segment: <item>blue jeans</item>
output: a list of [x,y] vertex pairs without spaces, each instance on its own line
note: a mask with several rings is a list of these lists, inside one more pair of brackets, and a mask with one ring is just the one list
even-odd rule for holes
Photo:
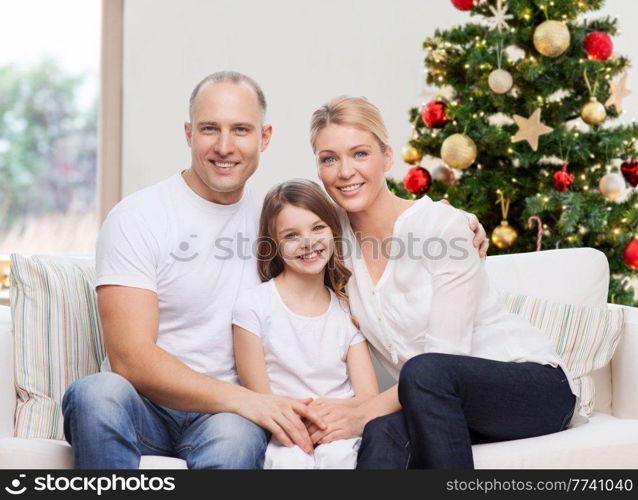
[[428,353],[411,358],[401,369],[398,388],[401,411],[372,420],[365,427],[359,452],[357,469],[401,469],[416,468],[439,469],[473,469],[472,444],[528,438],[561,431],[568,425],[574,411],[575,399],[562,368],[530,362],[503,362],[474,357],[434,353]]
[[138,393],[128,380],[113,372],[102,372],[77,380],[69,386],[64,396],[62,404],[65,437],[72,446],[74,468],[79,469],[138,469],[141,455],[156,455],[177,457],[185,460],[190,469],[249,469],[262,468],[269,435],[263,429],[245,418],[233,413],[206,414],[181,411],[155,404]]

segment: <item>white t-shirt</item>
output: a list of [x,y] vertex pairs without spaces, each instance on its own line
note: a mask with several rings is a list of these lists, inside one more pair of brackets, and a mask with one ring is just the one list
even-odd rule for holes
[[261,338],[263,345],[270,386],[273,393],[295,398],[318,397],[347,398],[355,396],[348,374],[346,359],[350,345],[363,342],[364,338],[351,321],[348,306],[330,290],[331,302],[325,313],[315,317],[301,316],[293,312],[286,306],[278,292],[274,280],[270,280],[254,288],[240,292],[233,311],[233,323]]
[[432,352],[471,356],[507,362],[533,362],[561,367],[566,375],[572,392],[576,394],[575,385],[566,365],[554,350],[549,338],[523,318],[507,311],[496,290],[491,288],[484,266],[472,244],[473,235],[464,212],[424,196],[402,213],[394,224],[392,246],[384,272],[375,286],[372,281],[345,211],[340,211],[344,238],[344,260],[353,273],[347,285],[352,311],[381,363],[396,380],[404,363],[416,355]]
[[[120,285],[150,290],[157,293],[159,305],[159,326],[157,345],[176,357],[194,370],[220,380],[237,383],[232,341],[232,308],[240,289],[253,287],[260,283],[253,246],[256,239],[263,198],[246,188],[240,201],[231,205],[222,205],[210,202],[195,194],[179,173],[163,181],[134,193],[124,199],[111,210],[99,233],[96,255],[96,285]],[[104,371],[109,369],[108,360],[103,366]]]

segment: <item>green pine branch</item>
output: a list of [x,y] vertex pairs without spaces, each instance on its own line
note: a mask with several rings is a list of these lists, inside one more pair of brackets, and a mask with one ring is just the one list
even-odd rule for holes
[[[601,126],[585,126],[580,117],[581,109],[592,97],[605,104],[611,92],[610,84],[629,68],[630,62],[625,56],[614,56],[605,61],[588,59],[582,41],[592,31],[604,31],[612,37],[618,33],[618,19],[603,17],[584,23],[579,20],[582,13],[598,11],[604,0],[507,0],[508,12],[515,17],[508,22],[510,29],[500,31],[480,22],[471,22],[445,30],[438,30],[423,43],[428,85],[453,87],[454,97],[447,102],[448,124],[440,130],[428,129],[416,108],[410,109],[409,118],[416,128],[417,137],[409,142],[426,157],[439,158],[442,142],[453,133],[465,133],[475,141],[478,151],[477,162],[463,172],[457,172],[458,181],[452,187],[436,180],[427,194],[436,200],[445,197],[454,205],[476,213],[489,233],[504,219],[497,203],[497,189],[511,202],[507,219],[520,235],[513,247],[502,251],[492,247],[491,253],[527,252],[536,250],[537,229],[528,227],[528,217],[539,216],[543,222],[542,249],[589,246],[601,250],[608,258],[612,275],[609,300],[618,303],[638,305],[633,289],[628,284],[629,278],[638,274],[623,261],[624,248],[638,233],[638,191],[634,190],[620,202],[604,199],[599,190],[599,181],[613,163],[638,157],[635,144],[638,133],[637,123],[626,124],[615,121],[620,115],[614,107],[606,107],[607,119]],[[536,51],[532,41],[535,28],[548,19],[563,20],[569,28],[571,41],[567,50],[557,58],[544,57]],[[515,114],[527,117],[538,107],[542,110],[542,122],[555,130],[540,138],[538,151],[533,151],[527,142],[511,143],[518,128],[511,118]],[[490,90],[487,77],[498,66],[499,47],[508,48],[502,56],[501,67],[513,75],[515,90],[499,96]],[[563,163],[576,178],[568,192],[560,193],[554,188],[553,175]],[[484,0],[469,13],[479,20],[492,14],[489,8],[496,6],[496,0]],[[388,179],[389,188],[400,197],[414,199],[399,180]],[[523,53],[522,57],[509,59],[513,46]]]

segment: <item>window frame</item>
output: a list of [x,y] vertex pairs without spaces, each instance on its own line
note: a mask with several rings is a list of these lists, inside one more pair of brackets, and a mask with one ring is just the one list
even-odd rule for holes
[[120,201],[122,194],[121,188],[122,168],[122,114],[123,56],[123,34],[124,0],[102,0],[101,66],[100,82],[99,137],[97,174],[98,198],[98,224],[100,225],[112,207]]

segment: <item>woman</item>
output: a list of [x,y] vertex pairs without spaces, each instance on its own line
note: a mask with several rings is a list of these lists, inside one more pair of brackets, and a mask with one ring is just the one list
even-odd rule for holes
[[573,383],[561,358],[554,352],[549,339],[523,319],[507,312],[489,285],[483,262],[472,248],[472,235],[463,212],[425,197],[409,202],[390,193],[383,175],[392,167],[392,151],[379,109],[363,98],[339,97],[316,111],[311,120],[311,142],[317,161],[319,177],[330,196],[343,210],[345,259],[353,274],[347,287],[353,313],[384,367],[399,380],[397,385],[352,409],[333,401],[317,401],[313,403],[329,427],[324,430],[308,425],[314,443],[363,435],[357,468],[424,468],[473,469],[472,444],[530,437],[560,431],[570,423],[576,402]]

